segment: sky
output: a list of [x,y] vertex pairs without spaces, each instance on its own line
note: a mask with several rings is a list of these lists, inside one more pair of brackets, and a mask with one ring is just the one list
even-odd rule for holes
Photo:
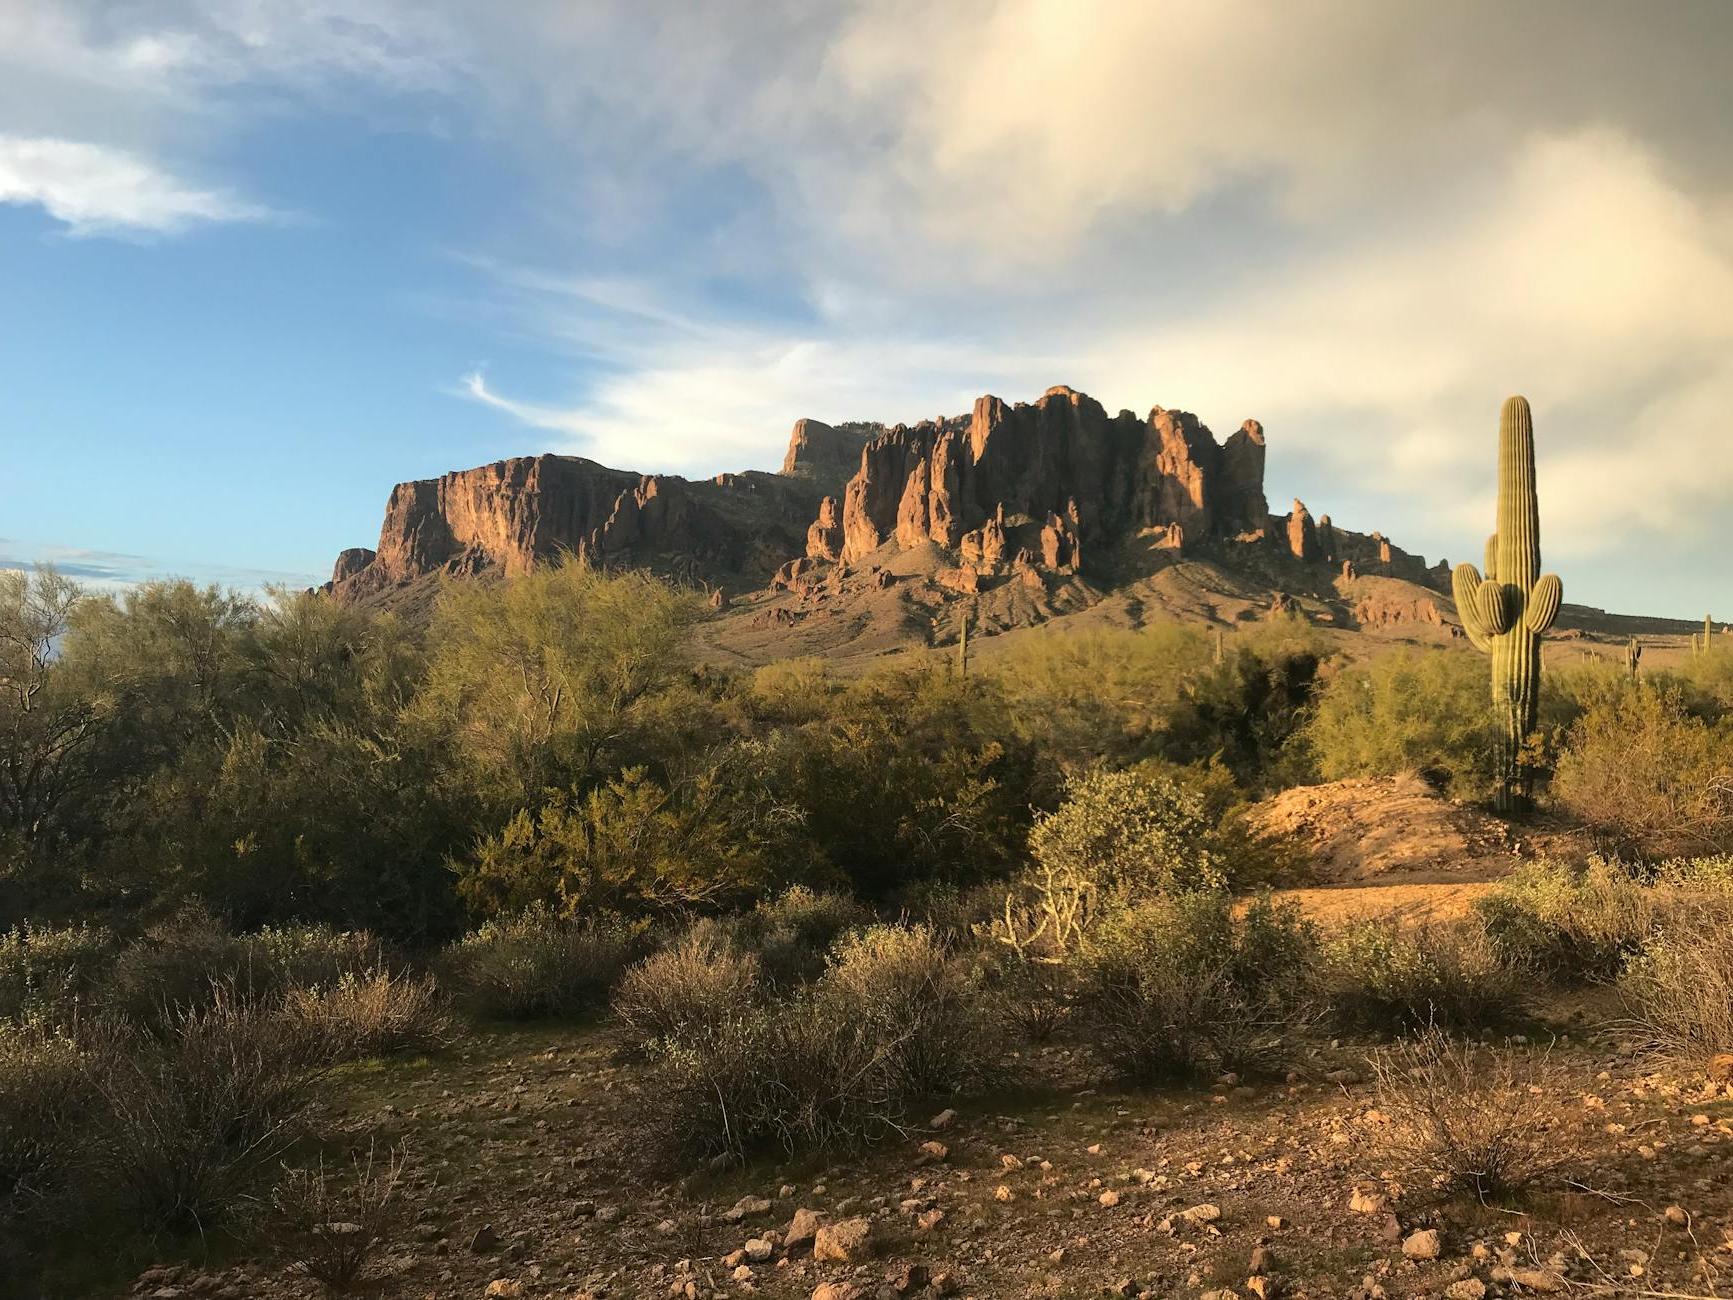
[[1726,562],[1733,536],[1733,4],[1594,0],[945,0],[742,0],[701,6],[684,0],[0,0],[0,565],[46,561],[101,586],[172,574],[245,587],[322,582],[340,548],[374,542],[391,485],[515,455],[559,450],[625,468],[693,474],[777,466],[794,419],[907,421],[963,411],[983,392],[1023,401],[1064,382],[1117,409],[1191,409],[1222,436],[1253,416],[1268,430],[1268,492],[1428,556],[1477,559],[1491,525],[1498,405],[1520,391],[1534,407],[1546,562],[1574,602],[1686,618],[1733,605]]

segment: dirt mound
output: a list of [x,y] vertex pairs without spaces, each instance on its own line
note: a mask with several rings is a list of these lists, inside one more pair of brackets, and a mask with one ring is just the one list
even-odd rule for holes
[[1416,775],[1389,778],[1362,778],[1287,790],[1260,803],[1252,813],[1254,824],[1267,833],[1295,837],[1309,849],[1319,885],[1377,880],[1397,874],[1410,881],[1426,878],[1448,881],[1491,879],[1507,872],[1513,859],[1506,826],[1491,816],[1444,799]]

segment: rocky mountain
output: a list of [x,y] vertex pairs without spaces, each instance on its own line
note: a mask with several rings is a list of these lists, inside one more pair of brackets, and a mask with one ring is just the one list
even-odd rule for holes
[[[1433,592],[1448,578],[1380,536],[1350,533],[1296,501],[1287,515],[1271,515],[1264,491],[1266,432],[1251,419],[1221,442],[1193,414],[1155,406],[1145,417],[1108,411],[1085,394],[1060,385],[1029,404],[982,396],[969,414],[906,425],[796,421],[780,473],[747,472],[698,481],[612,469],[582,458],[552,455],[518,458],[399,485],[392,491],[377,548],[343,551],[326,589],[339,599],[407,607],[426,602],[440,574],[510,576],[566,551],[600,564],[645,566],[712,589],[714,605],[735,604],[729,615],[784,631],[816,614],[932,639],[948,605],[964,600],[985,631],[1036,622],[1088,607],[1182,562],[1221,572],[1204,587],[1251,583],[1256,608],[1367,576],[1391,577]],[[1430,596],[1400,593],[1382,598],[1381,617],[1395,619]]]

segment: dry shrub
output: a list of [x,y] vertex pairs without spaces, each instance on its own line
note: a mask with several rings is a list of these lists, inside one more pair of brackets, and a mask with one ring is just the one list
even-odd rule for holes
[[1460,1030],[1505,1024],[1521,1017],[1530,1006],[1524,974],[1505,963],[1481,926],[1470,921],[1402,927],[1381,919],[1350,924],[1329,937],[1324,946],[1325,973],[1332,1011],[1351,1027],[1402,1031],[1430,1026]]
[[332,1060],[340,1061],[397,1054],[433,1052],[449,1044],[453,1030],[434,979],[379,969],[363,975],[345,974],[334,984],[289,990],[283,1004],[286,1017],[323,1039]]
[[1080,1006],[1097,1051],[1116,1072],[1136,1081],[1204,1075],[1224,1069],[1267,1069],[1278,1065],[1310,1023],[1315,1005],[1316,936],[1295,906],[1274,904],[1266,895],[1236,917],[1232,899],[1222,894],[1191,894],[1125,908],[1103,919],[1080,958]]
[[1545,1054],[1499,1050],[1456,1040],[1434,1028],[1371,1057],[1384,1122],[1373,1145],[1381,1169],[1444,1194],[1469,1193],[1482,1202],[1507,1199],[1562,1172],[1582,1157],[1577,1133],[1563,1122],[1564,1108],[1546,1089]]
[[1609,980],[1617,977],[1626,962],[1658,934],[1677,928],[1712,928],[1733,922],[1733,859],[1722,857],[1674,860],[1639,873],[1616,862],[1594,857],[1581,869],[1550,860],[1521,866],[1476,906],[1487,933],[1507,962],[1563,979]]
[[641,956],[646,945],[646,928],[607,914],[579,921],[558,916],[545,907],[536,907],[512,917],[496,918],[445,950],[440,963],[443,981],[469,1010],[482,1017],[508,1019],[574,1015],[605,1005],[610,992],[626,969]]
[[1733,1050],[1733,942],[1719,927],[1704,931],[1679,931],[1661,936],[1630,962],[1619,984],[1641,1045],[1681,1059],[1703,1062]]
[[758,955],[733,947],[726,929],[700,922],[667,948],[648,957],[626,972],[613,998],[613,1010],[629,1046],[643,1053],[662,1043],[691,1043],[709,1040],[720,1027],[749,1016],[763,994]]
[[271,1230],[275,1249],[291,1266],[313,1278],[330,1294],[348,1293],[365,1281],[370,1263],[401,1222],[400,1188],[404,1164],[401,1152],[390,1152],[381,1159],[371,1146],[364,1157],[356,1157],[346,1175],[328,1171],[322,1158],[313,1168],[290,1169],[274,1191]]
[[296,1137],[329,1054],[322,1035],[286,1015],[220,992],[208,1008],[172,1011],[157,1037],[129,1025],[114,1026],[97,1052],[97,1090],[108,1116],[102,1132],[103,1157],[122,1195],[147,1224],[173,1229],[202,1229],[225,1218],[251,1199],[264,1171],[274,1166]]
[[680,1032],[662,1035],[653,1048],[654,1072],[644,1095],[655,1128],[681,1151],[737,1156],[774,1146],[789,1151],[866,1144],[901,1128],[915,1103],[979,1085],[1000,1065],[997,1016],[974,963],[950,951],[925,927],[875,927],[842,940],[822,977],[778,1002],[741,1006],[701,1020],[688,1018]]
[[776,898],[761,903],[738,921],[737,938],[757,952],[765,979],[781,989],[814,978],[824,970],[826,954],[845,932],[868,925],[874,917],[866,907],[846,895],[813,890],[797,884]]

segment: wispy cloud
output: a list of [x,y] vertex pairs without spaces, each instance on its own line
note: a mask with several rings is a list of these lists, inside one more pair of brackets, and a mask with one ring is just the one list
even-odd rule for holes
[[200,223],[266,220],[274,215],[269,208],[245,201],[220,189],[202,188],[183,182],[148,160],[122,151],[77,141],[0,135],[0,203],[39,206],[78,236],[130,233],[171,234]]
[[54,544],[32,544],[0,537],[0,569],[27,570],[46,565],[98,592],[118,591],[149,581],[180,578],[261,593],[268,587],[306,588],[324,582],[324,575],[204,562],[180,564],[142,555]]

